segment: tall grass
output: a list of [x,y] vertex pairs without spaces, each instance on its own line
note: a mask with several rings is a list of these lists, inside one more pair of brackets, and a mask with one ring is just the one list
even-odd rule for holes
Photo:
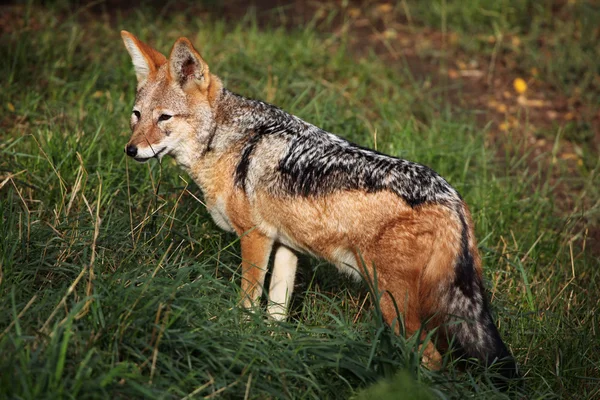
[[[420,368],[416,343],[391,334],[381,324],[365,286],[351,282],[320,261],[303,258],[292,319],[284,323],[269,322],[262,313],[249,314],[239,308],[239,246],[236,238],[217,229],[204,209],[199,189],[169,161],[137,165],[126,160],[122,149],[129,137],[128,118],[133,101],[135,77],[118,32],[124,27],[165,52],[177,37],[184,34],[198,46],[214,72],[234,91],[274,103],[311,122],[365,146],[427,164],[447,178],[463,195],[473,211],[486,271],[486,277],[500,332],[523,368],[527,398],[599,395],[598,260],[589,253],[588,221],[597,221],[598,205],[567,216],[557,212],[546,167],[529,163],[512,151],[498,161],[495,150],[485,146],[484,133],[469,120],[445,110],[437,96],[373,55],[357,60],[348,54],[345,37],[319,35],[313,28],[260,30],[252,16],[234,23],[177,12],[156,16],[156,10],[142,8],[108,16],[63,6],[45,7],[31,4],[10,9],[15,24],[0,37],[1,120],[0,169],[0,397],[7,398],[318,398],[371,397],[421,396],[425,398],[508,397],[492,387],[489,373],[462,372],[450,365],[443,373]],[[589,195],[596,196],[598,167],[578,180]],[[520,146],[518,140],[507,140],[507,148]]]

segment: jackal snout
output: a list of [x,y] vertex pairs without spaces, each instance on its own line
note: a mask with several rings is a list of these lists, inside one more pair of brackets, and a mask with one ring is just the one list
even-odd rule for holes
[[125,147],[124,150],[127,155],[131,157],[136,157],[137,153],[137,147],[134,145],[128,143]]

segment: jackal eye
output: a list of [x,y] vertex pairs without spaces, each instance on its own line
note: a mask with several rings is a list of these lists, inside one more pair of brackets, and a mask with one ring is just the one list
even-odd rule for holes
[[172,115],[165,114],[161,114],[158,119],[158,122],[165,121],[166,121],[172,118]]
[[139,111],[137,110],[133,110],[133,115],[138,119],[140,119],[141,115]]

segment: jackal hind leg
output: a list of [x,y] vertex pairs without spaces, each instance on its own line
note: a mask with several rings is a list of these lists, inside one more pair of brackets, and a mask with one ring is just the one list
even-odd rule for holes
[[[394,327],[395,334],[403,334],[408,338],[419,333],[419,351],[422,355],[422,362],[428,369],[437,370],[441,368],[442,364],[442,358],[432,341],[427,339],[428,332],[426,329],[422,320],[418,302],[418,292],[415,285],[398,285],[396,281],[393,290],[393,300],[388,291],[380,297],[380,306],[384,320],[390,327]],[[397,319],[399,313],[402,322]]]

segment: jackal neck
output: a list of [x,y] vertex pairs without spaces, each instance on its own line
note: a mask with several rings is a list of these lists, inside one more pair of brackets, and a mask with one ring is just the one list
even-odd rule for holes
[[215,174],[212,170],[216,164],[225,157],[232,163],[238,164],[243,156],[243,150],[247,143],[260,134],[279,131],[291,134],[300,132],[306,128],[309,124],[275,106],[257,100],[249,99],[222,88],[212,104],[212,119],[207,137],[209,139],[204,143],[195,143],[193,151],[196,153],[191,163],[187,165],[180,164],[204,190],[205,183]]
[[297,133],[302,131],[310,125],[302,120],[273,105],[257,100],[249,99],[234,93],[224,88],[216,108],[215,118],[219,131],[227,132],[231,135],[228,139],[240,140],[238,139],[248,139],[255,133],[277,128],[279,130],[291,133]]
[[213,122],[208,142],[204,144],[198,156],[198,162],[211,164],[225,153],[236,152],[241,153],[241,149],[250,141],[254,140],[257,136],[265,134],[278,134],[293,135],[298,134],[308,129],[311,125],[275,106],[258,100],[249,99],[223,88],[215,101],[213,108]]

